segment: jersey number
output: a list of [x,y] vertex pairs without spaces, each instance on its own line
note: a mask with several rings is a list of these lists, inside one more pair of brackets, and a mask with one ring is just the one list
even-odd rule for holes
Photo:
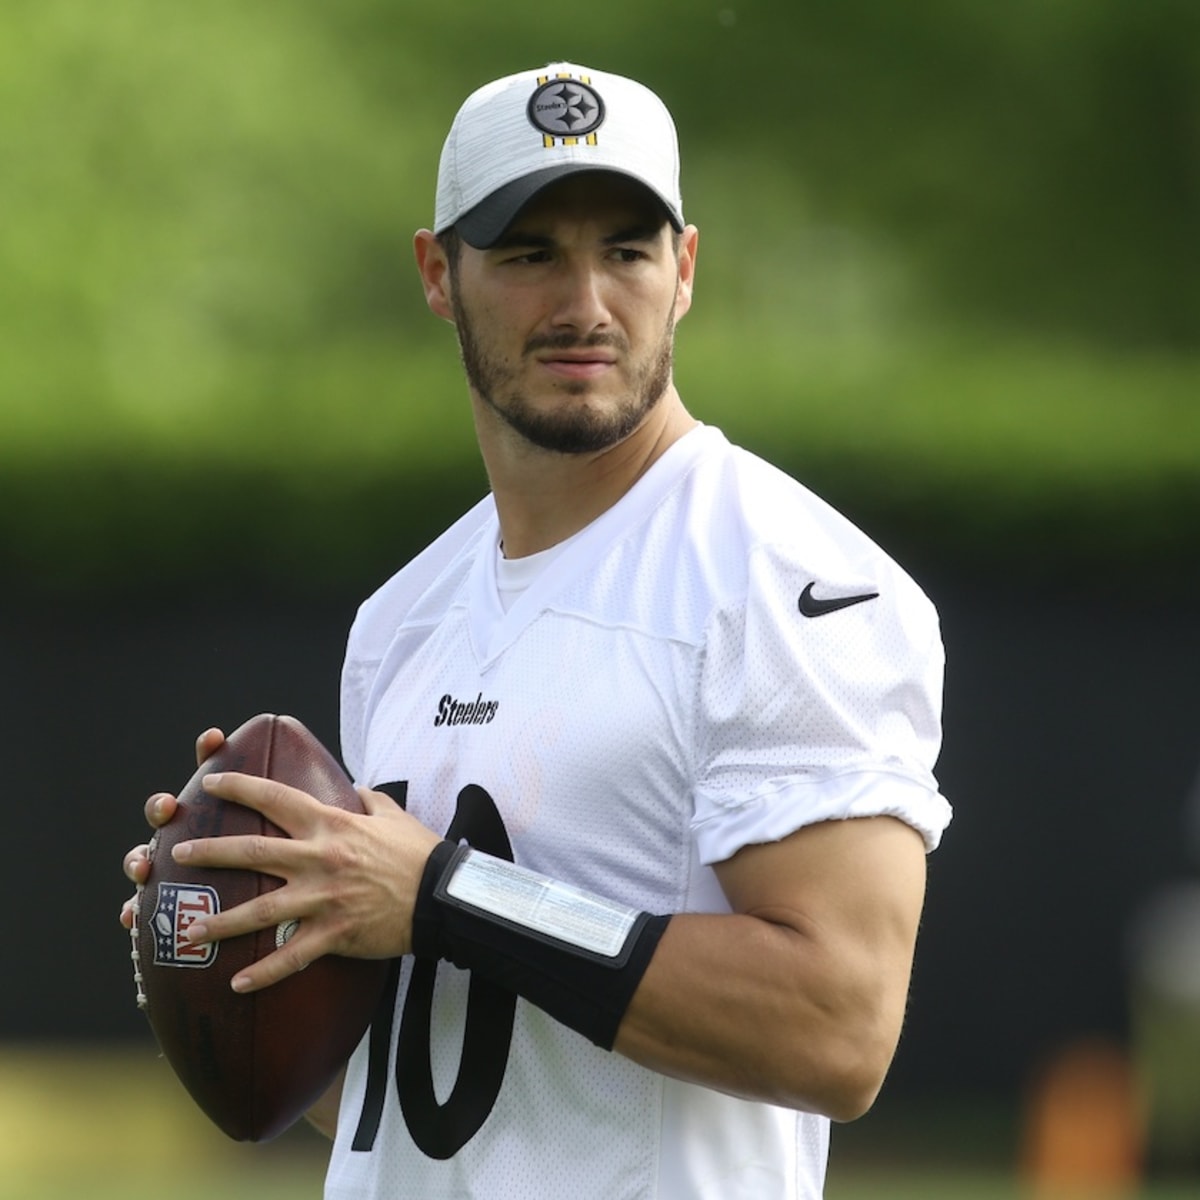
[[[445,1160],[453,1156],[478,1132],[494,1106],[503,1081],[511,1044],[517,995],[471,974],[461,1056],[454,1087],[444,1103],[439,1102],[434,1091],[431,1057],[431,1022],[437,962],[422,960],[414,961],[396,1043],[395,1081],[401,1110],[413,1141],[428,1157]],[[396,961],[370,1033],[367,1083],[362,1110],[352,1146],[355,1151],[371,1151],[374,1146],[387,1090],[387,1072],[401,960]],[[448,841],[466,841],[477,849],[512,862],[512,848],[495,802],[484,788],[469,784],[459,792],[455,815],[446,834]],[[407,782],[379,786],[405,807]]]

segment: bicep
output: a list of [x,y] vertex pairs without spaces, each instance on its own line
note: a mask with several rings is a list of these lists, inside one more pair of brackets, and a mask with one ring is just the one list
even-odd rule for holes
[[925,891],[925,844],[920,834],[896,818],[882,816],[825,821],[802,828],[779,841],[748,846],[713,869],[734,911],[795,930],[832,959],[839,959],[847,973],[896,979],[896,986],[905,994]]

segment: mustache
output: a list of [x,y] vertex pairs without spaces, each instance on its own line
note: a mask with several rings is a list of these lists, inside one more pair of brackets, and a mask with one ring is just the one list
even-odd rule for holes
[[527,340],[524,349],[525,355],[547,350],[565,351],[598,348],[609,348],[623,353],[628,351],[628,343],[624,337],[615,333],[595,333],[584,337],[565,331],[557,334],[535,335]]

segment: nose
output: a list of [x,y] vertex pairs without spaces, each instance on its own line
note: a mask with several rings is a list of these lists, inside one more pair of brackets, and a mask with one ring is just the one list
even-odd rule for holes
[[611,322],[606,282],[601,270],[594,263],[564,262],[558,274],[550,320],[555,329],[573,329],[582,335],[607,327]]

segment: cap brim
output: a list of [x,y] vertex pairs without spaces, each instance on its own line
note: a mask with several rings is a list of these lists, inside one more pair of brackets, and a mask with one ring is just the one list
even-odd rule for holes
[[640,184],[663,208],[667,218],[676,230],[683,230],[682,216],[658,192],[636,176],[627,173],[583,163],[564,163],[532,172],[501,187],[460,217],[454,224],[459,236],[468,244],[477,249],[487,249],[496,243],[524,206],[541,190],[560,179],[573,174],[604,171],[625,176]]

